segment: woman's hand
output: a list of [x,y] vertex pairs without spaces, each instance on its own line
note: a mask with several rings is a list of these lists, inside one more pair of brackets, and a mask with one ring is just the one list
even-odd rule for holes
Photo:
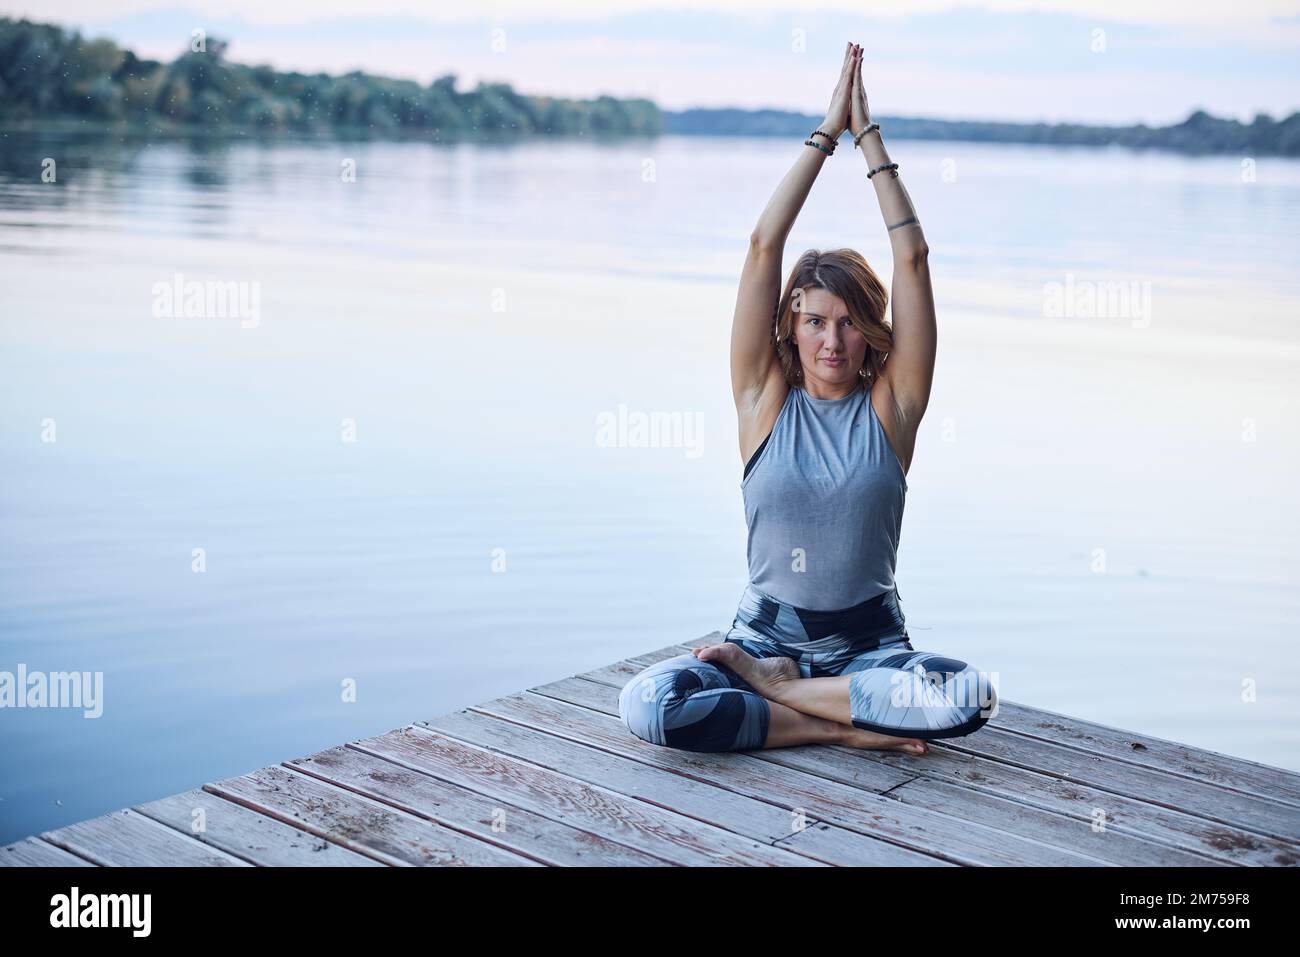
[[853,73],[853,80],[851,101],[850,130],[851,135],[857,135],[871,122],[869,108],[863,84],[861,70],[862,64],[861,47],[859,51]]
[[822,129],[836,139],[847,128],[851,118],[851,103],[853,87],[854,68],[860,57],[861,48],[847,41],[841,72]]

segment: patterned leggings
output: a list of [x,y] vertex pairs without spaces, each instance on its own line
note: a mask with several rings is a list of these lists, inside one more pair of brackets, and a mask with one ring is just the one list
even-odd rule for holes
[[[937,654],[914,651],[907,634],[896,588],[848,609],[827,612],[809,611],[779,601],[748,585],[726,640],[757,658],[780,656],[795,659],[803,678],[848,674],[851,720],[856,728],[901,737],[933,739],[967,735],[979,729],[996,713],[997,695],[990,678],[963,662]],[[685,750],[710,752],[758,749],[767,741],[771,704],[725,664],[701,661],[689,653],[652,664],[630,680],[619,694],[619,713],[630,732],[647,742]]]

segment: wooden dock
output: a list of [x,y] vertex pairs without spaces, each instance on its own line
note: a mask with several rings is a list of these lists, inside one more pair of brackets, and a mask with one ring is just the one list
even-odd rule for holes
[[716,632],[688,645],[677,645],[379,735],[34,836],[0,849],[0,866],[295,865],[377,866],[444,865],[1039,865],[1288,866],[1300,863],[1300,774],[1003,701],[996,717],[972,736],[933,741],[927,757],[822,745],[713,755],[662,748],[637,740],[617,717],[619,689],[647,664],[723,638]]

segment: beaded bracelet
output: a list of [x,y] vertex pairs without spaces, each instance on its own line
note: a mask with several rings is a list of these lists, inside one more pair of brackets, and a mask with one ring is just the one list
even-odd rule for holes
[[854,137],[854,146],[858,147],[862,138],[873,130],[877,130],[880,129],[880,124],[872,122],[865,129]]
[[[809,144],[817,146],[829,155],[833,155],[837,144],[837,139],[819,128],[810,133],[810,140],[806,141],[806,145]],[[829,142],[829,149],[821,146],[811,140],[811,137],[819,135],[825,137]]]
[[899,164],[897,162],[886,164],[871,169],[868,173],[868,178],[870,178],[877,173],[887,169],[891,171],[891,176],[897,178],[898,174],[897,171]]

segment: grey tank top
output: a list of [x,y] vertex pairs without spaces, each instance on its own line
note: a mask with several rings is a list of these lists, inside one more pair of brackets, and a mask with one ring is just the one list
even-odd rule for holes
[[750,583],[761,592],[802,609],[821,611],[844,610],[895,588],[894,574],[907,486],[902,467],[870,401],[870,390],[859,388],[844,398],[826,401],[809,396],[803,388],[791,388],[772,431],[751,460],[741,484],[749,535],[747,548]]

